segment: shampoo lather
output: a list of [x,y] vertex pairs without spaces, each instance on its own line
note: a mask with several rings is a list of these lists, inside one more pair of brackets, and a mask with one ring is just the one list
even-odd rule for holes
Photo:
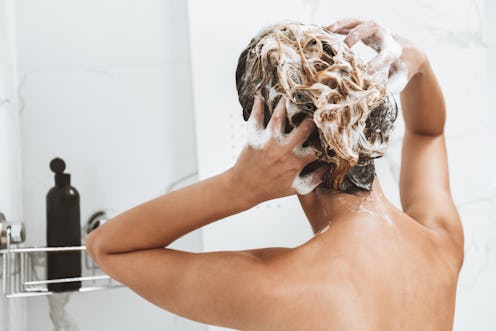
[[[65,167],[65,162],[59,158],[55,158],[50,163],[50,168],[55,174],[55,186],[48,191],[46,198],[46,215],[47,219],[46,228],[46,239],[48,247],[56,247],[81,246],[80,203],[80,198],[77,190],[71,186],[70,179],[70,174],[64,173]],[[81,251],[64,251],[60,252],[47,252],[47,280],[77,277],[81,277]],[[48,290],[53,292],[76,291],[81,287],[81,281],[48,284]]]

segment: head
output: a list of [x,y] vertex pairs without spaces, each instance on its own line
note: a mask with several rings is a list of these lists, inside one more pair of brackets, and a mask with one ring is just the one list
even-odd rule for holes
[[285,97],[287,111],[286,132],[290,131],[306,117],[311,117],[316,124],[316,128],[304,145],[311,146],[320,159],[303,169],[302,174],[310,172],[323,164],[330,164],[330,170],[320,187],[333,191],[354,192],[372,189],[372,184],[375,174],[374,159],[380,157],[384,154],[397,113],[397,106],[393,97],[386,94],[386,80],[367,74],[367,65],[348,48],[338,36],[322,27],[294,22],[286,22],[267,27],[255,36],[240,56],[236,72],[236,85],[245,121],[249,118],[255,94],[260,91],[265,100],[265,124],[267,124],[280,98]]

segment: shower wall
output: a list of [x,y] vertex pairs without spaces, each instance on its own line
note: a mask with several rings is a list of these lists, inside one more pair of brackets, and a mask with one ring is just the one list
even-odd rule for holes
[[[17,75],[16,71],[14,17],[13,0],[0,0],[0,212],[4,213],[8,221],[20,222],[23,218],[22,207],[20,153],[19,120],[17,109],[17,95],[16,87]],[[26,315],[26,299],[7,300],[0,293],[0,331],[25,331],[27,326]]]
[[[123,1],[119,0],[60,1],[55,0],[15,0],[18,73],[18,84],[21,139],[24,214],[28,245],[45,245],[45,195],[53,185],[53,175],[49,168],[50,159],[58,156],[64,159],[73,184],[81,193],[81,220],[84,225],[92,213],[104,208],[115,214],[162,194],[173,181],[197,171],[186,2],[170,0]],[[66,309],[75,322],[74,330],[90,331],[109,330],[205,330],[206,326],[164,311],[146,301],[129,290],[124,288],[88,293],[74,293]],[[27,298],[28,331],[52,330],[47,297]],[[177,240],[172,247],[189,251],[201,251],[201,229]]]
[[[200,177],[205,178],[218,173],[233,165],[245,141],[245,128],[236,94],[234,74],[239,54],[252,38],[263,26],[285,19],[293,19],[310,23],[327,24],[344,17],[362,17],[376,19],[394,31],[414,41],[427,52],[445,94],[448,111],[446,130],[452,191],[464,224],[466,240],[466,260],[460,277],[455,320],[455,330],[495,330],[496,320],[493,309],[496,304],[496,248],[495,182],[494,137],[494,99],[495,85],[494,61],[490,66],[489,59],[494,57],[494,42],[489,39],[496,35],[493,19],[496,15],[494,2],[490,0],[443,0],[439,1],[421,0],[399,1],[375,0],[338,1],[300,0],[254,1],[189,0],[190,29],[198,154]],[[244,249],[268,246],[296,246],[309,239],[313,234],[295,197],[291,197],[264,203],[244,213],[205,227],[203,234],[205,251]],[[398,177],[403,128],[400,117],[394,136],[385,157],[378,162],[378,174],[387,195],[399,206]],[[239,187],[239,194],[243,194],[243,188]],[[210,331],[222,328],[210,327]]]

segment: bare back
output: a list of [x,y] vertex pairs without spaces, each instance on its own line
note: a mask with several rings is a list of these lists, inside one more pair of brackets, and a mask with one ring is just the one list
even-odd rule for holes
[[446,247],[446,238],[424,227],[396,208],[390,206],[383,216],[357,212],[350,217],[334,220],[329,227],[324,229],[303,245],[268,256],[266,260],[275,277],[281,281],[276,286],[269,316],[260,330],[451,330],[453,317],[457,278],[461,262]]

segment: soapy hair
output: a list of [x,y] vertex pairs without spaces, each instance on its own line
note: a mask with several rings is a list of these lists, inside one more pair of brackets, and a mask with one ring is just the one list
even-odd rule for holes
[[240,56],[236,72],[236,85],[245,121],[249,118],[255,94],[260,91],[265,100],[265,126],[269,120],[280,98],[284,95],[287,111],[286,132],[290,131],[306,117],[311,116],[317,127],[303,146],[309,145],[315,152],[319,159],[301,172],[308,172],[325,163],[332,166],[322,185],[332,190],[352,192],[359,190],[371,190],[372,184],[375,174],[374,159],[384,154],[397,113],[397,107],[393,97],[386,95],[385,79],[377,79],[378,75],[373,77],[368,74],[366,64],[347,47],[338,36],[319,26],[302,24],[297,22],[285,22],[268,27],[255,36]]

